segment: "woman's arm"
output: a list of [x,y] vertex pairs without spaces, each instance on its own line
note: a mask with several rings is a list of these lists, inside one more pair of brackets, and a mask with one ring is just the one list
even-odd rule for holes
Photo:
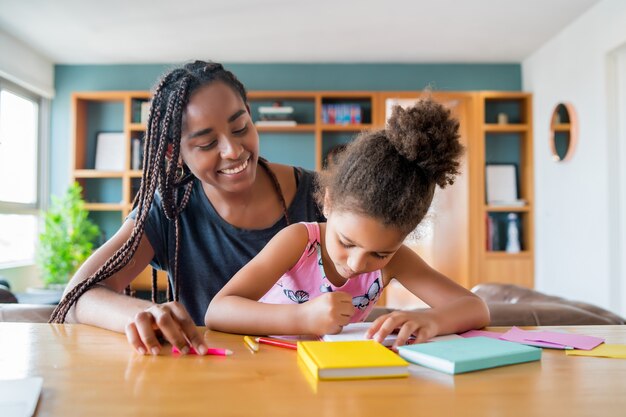
[[[158,338],[159,333],[169,342],[183,351],[187,350],[188,340],[197,350],[202,351],[205,347],[203,340],[186,310],[179,302],[159,304],[126,296],[121,292],[147,267],[155,252],[144,234],[137,250],[128,264],[119,271],[82,295],[67,316],[67,322],[83,323],[119,332],[125,332],[130,343],[138,352],[158,354],[161,348]],[[81,266],[69,283],[66,292],[96,272],[129,238],[135,223],[130,218],[122,226],[116,234],[89,257],[87,261]]]
[[383,273],[385,277],[395,278],[406,288],[432,308],[424,311],[397,311],[382,316],[375,320],[368,332],[368,336],[381,340],[394,330],[400,328],[397,341],[398,345],[405,343],[412,333],[416,338],[416,342],[423,342],[436,335],[457,333],[472,329],[485,327],[489,322],[489,314],[486,304],[478,297],[429,266],[412,250],[403,245],[385,268]]
[[279,280],[281,276],[295,265],[301,256],[308,242],[308,235],[305,225],[295,224],[282,230],[269,242],[263,250],[235,275],[211,301],[205,317],[206,326],[214,330],[242,334],[314,334],[335,333],[341,330],[341,326],[347,324],[354,311],[351,298],[348,294],[341,292],[328,293],[302,304],[270,304],[257,302]]

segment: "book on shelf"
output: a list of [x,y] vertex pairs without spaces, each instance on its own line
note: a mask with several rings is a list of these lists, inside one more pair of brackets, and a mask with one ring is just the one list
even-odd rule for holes
[[322,380],[351,379],[393,378],[408,376],[408,363],[392,351],[374,340],[361,341],[326,342],[322,341],[299,341],[297,349],[298,358],[315,379]]
[[141,138],[133,138],[131,141],[131,170],[141,170],[142,168],[143,151],[141,142]]
[[504,206],[519,207],[523,207],[527,205],[527,204],[526,200],[522,199],[514,199],[512,200],[491,200],[487,203],[491,206]]
[[258,109],[260,115],[290,115],[294,113],[294,108],[291,106],[259,106]]
[[293,116],[294,108],[290,106],[278,106],[261,106],[258,108],[259,116],[259,120],[255,122],[255,125],[260,126],[294,126],[297,124]]
[[[371,322],[362,322],[360,323],[351,323],[343,327],[341,333],[336,334],[332,334],[322,336],[321,340],[329,342],[347,341],[370,340],[366,338],[366,332],[372,324]],[[397,339],[397,333],[391,333],[383,340],[382,344],[385,346],[392,346]],[[449,335],[438,336],[431,339],[428,341],[436,341],[449,340],[461,338],[461,336],[454,334]],[[407,343],[410,343],[415,339],[411,337]]]
[[337,124],[341,125],[354,124],[361,124],[363,119],[361,106],[357,104],[322,104],[322,120],[324,124]]
[[487,251],[498,251],[502,250],[500,243],[500,227],[497,219],[490,215],[486,213],[487,219]]
[[140,123],[145,124],[147,123],[149,115],[150,105],[150,101],[142,101],[140,105]]
[[473,337],[437,342],[409,345],[397,347],[399,355],[410,362],[450,374],[455,374],[502,366],[540,360],[542,349],[512,342],[485,337]]
[[488,213],[485,213],[485,222],[486,234],[485,232],[486,239],[485,244],[485,248],[487,251],[491,251],[493,247],[492,241],[493,233],[493,221],[491,217]]
[[255,125],[259,127],[273,127],[278,126],[282,127],[295,126],[298,124],[295,120],[260,120],[255,122]]

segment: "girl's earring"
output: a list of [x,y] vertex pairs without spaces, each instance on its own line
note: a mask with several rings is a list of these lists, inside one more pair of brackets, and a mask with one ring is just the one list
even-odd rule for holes
[[178,165],[176,169],[176,175],[175,177],[176,181],[181,181],[184,176],[185,173],[182,165]]

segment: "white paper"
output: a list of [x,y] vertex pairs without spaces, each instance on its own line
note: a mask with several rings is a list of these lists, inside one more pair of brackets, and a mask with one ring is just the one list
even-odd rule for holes
[[30,417],[34,414],[40,394],[43,382],[43,378],[39,377],[31,377],[18,379],[0,380],[0,416],[5,417]]
[[126,154],[124,147],[125,147],[125,138],[123,132],[106,132],[97,134],[95,166],[95,170],[114,171],[124,171],[125,156]]
[[[340,341],[347,341],[368,340],[365,336],[365,334],[372,324],[371,322],[362,322],[360,323],[351,323],[344,327],[341,333],[333,335],[323,335],[322,340],[331,342]],[[454,334],[450,334],[452,335],[438,336],[431,339],[428,341],[441,341],[461,338],[461,336]],[[397,334],[392,333],[385,338],[382,344],[385,346],[392,346],[397,338]]]

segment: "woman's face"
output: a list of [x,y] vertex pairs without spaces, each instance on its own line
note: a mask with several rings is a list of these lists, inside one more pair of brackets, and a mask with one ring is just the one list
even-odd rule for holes
[[223,82],[216,81],[200,88],[192,94],[184,114],[180,151],[183,160],[192,173],[204,183],[226,192],[237,193],[251,188],[255,180],[258,157],[259,139],[248,109],[242,99],[233,89]]

